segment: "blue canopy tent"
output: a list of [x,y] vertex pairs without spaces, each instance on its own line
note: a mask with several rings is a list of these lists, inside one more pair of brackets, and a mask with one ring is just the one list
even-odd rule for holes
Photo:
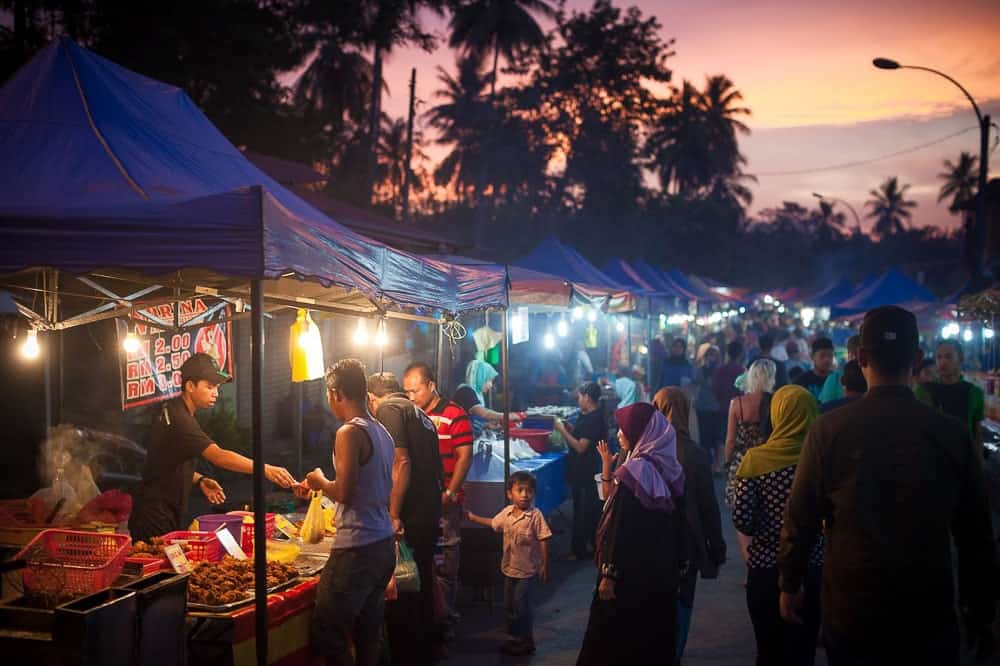
[[331,220],[258,170],[218,131],[182,90],[126,70],[63,37],[45,48],[0,90],[0,145],[6,158],[0,164],[0,274],[43,266],[79,274],[110,266],[151,276],[196,271],[201,285],[212,276],[266,280],[265,291],[287,296],[298,289],[280,288],[274,283],[290,276],[336,290],[309,290],[358,309],[374,311],[391,307],[429,313],[505,305],[504,275],[420,259],[364,237]]
[[602,308],[609,312],[627,312],[633,310],[635,306],[634,296],[626,286],[619,283],[598,269],[574,249],[563,244],[554,237],[549,237],[543,241],[528,254],[518,260],[515,265],[524,268],[561,277],[574,285],[574,299]]
[[845,278],[843,278],[838,281],[828,286],[804,301],[804,304],[811,307],[834,307],[839,303],[851,297],[857,290],[852,282]]
[[[51,43],[0,89],[0,270],[8,284],[33,289],[37,278],[44,279],[46,310],[32,324],[51,331],[127,314],[131,308],[186,299],[195,294],[211,294],[249,302],[251,320],[253,493],[257,544],[265,543],[264,463],[262,453],[263,318],[265,304],[370,314],[396,311],[401,316],[435,319],[441,313],[506,305],[506,276],[500,272],[421,259],[360,236],[324,216],[253,166],[212,124],[182,90],[129,71],[63,38]],[[256,647],[258,663],[266,663],[268,622],[264,548],[256,549]],[[94,290],[105,304],[82,313],[68,311],[72,298],[60,289],[67,273]]]
[[935,302],[936,298],[921,285],[894,268],[890,268],[874,279],[869,280],[852,295],[831,309],[832,316],[839,317],[858,315],[877,307],[887,305],[896,305],[919,309]]

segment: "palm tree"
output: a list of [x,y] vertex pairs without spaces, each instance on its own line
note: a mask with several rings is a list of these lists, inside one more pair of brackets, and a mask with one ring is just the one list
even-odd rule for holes
[[894,176],[882,183],[878,189],[870,191],[871,199],[864,204],[872,210],[866,217],[876,220],[872,231],[881,238],[903,232],[906,224],[912,217],[911,209],[917,206],[916,201],[904,199],[910,185],[899,185],[898,178]]
[[978,180],[977,166],[978,158],[963,150],[955,164],[948,160],[943,161],[944,172],[937,175],[944,182],[939,192],[938,203],[950,197],[952,201],[949,206],[950,212],[956,212],[975,198],[975,190]]
[[471,188],[478,189],[480,185],[480,168],[483,158],[483,146],[489,133],[487,122],[491,115],[490,105],[484,100],[484,92],[493,79],[489,74],[483,75],[478,62],[468,59],[459,61],[457,78],[438,66],[438,79],[443,87],[434,94],[444,102],[428,110],[429,120],[432,126],[439,130],[438,144],[453,146],[452,150],[439,165],[435,171],[435,180],[440,186],[454,182],[460,194]]
[[545,45],[545,36],[533,14],[538,14],[546,18],[555,17],[555,10],[544,0],[472,0],[458,4],[454,9],[450,25],[451,35],[448,44],[453,48],[461,50],[465,56],[481,63],[492,52],[491,99],[495,97],[499,57],[502,53],[508,62],[530,50]]
[[[388,201],[395,211],[401,208],[401,189],[406,176],[407,152],[407,122],[405,118],[391,119],[384,116],[378,149],[379,163],[378,174],[379,188],[388,194]],[[413,159],[424,160],[428,157],[422,150],[422,138],[419,131],[415,131],[413,137]]]
[[351,50],[344,50],[338,42],[328,42],[323,44],[315,57],[294,85],[295,103],[324,115],[328,121],[339,126],[346,118],[357,123],[363,122],[366,116],[365,100],[370,97],[373,77],[372,65],[361,53]]

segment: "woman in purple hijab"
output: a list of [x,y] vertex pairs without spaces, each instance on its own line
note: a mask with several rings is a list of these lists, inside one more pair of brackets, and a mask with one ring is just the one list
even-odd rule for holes
[[675,654],[677,598],[680,571],[687,566],[683,499],[684,475],[677,457],[676,433],[665,417],[650,403],[637,403],[616,411],[621,452],[613,457],[604,441],[597,446],[603,462],[602,479],[606,500],[597,531],[595,559],[599,574],[583,645],[577,661],[578,666],[615,664],[646,665],[669,663]]

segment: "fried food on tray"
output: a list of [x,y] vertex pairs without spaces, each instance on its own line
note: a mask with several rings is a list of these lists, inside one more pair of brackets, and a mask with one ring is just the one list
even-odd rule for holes
[[[166,558],[164,550],[168,544],[162,535],[150,539],[148,543],[144,541],[137,541],[132,544],[132,549],[131,556],[143,558]],[[185,541],[175,540],[171,541],[178,544],[186,554],[192,551],[193,547]]]
[[[254,574],[252,560],[237,560],[228,557],[219,562],[198,562],[189,580],[188,595],[189,602],[213,606],[220,606],[245,600],[253,596]],[[295,568],[278,562],[267,562],[267,587],[272,588],[295,578],[299,574]]]

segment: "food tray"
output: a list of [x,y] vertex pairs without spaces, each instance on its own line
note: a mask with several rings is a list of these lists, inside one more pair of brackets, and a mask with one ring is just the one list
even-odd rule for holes
[[165,544],[169,545],[184,540],[192,549],[185,553],[188,561],[209,561],[213,562],[221,560],[223,555],[221,545],[215,533],[199,531],[174,531],[164,535]]
[[328,560],[328,556],[316,555],[311,555],[305,554],[298,557],[291,565],[298,571],[300,576],[305,577],[311,577],[316,575],[322,571]]
[[[190,602],[187,605],[188,611],[193,611],[218,614],[225,614],[254,602],[254,593],[251,591],[247,591],[247,598],[243,600],[221,605],[209,605]],[[270,595],[288,589],[302,582],[299,577],[295,577],[278,585],[267,589],[267,594]]]
[[120,574],[129,551],[130,537],[126,535],[51,529],[42,532],[14,557],[27,560],[27,566],[22,572],[24,592],[34,594],[89,594],[110,586]]

